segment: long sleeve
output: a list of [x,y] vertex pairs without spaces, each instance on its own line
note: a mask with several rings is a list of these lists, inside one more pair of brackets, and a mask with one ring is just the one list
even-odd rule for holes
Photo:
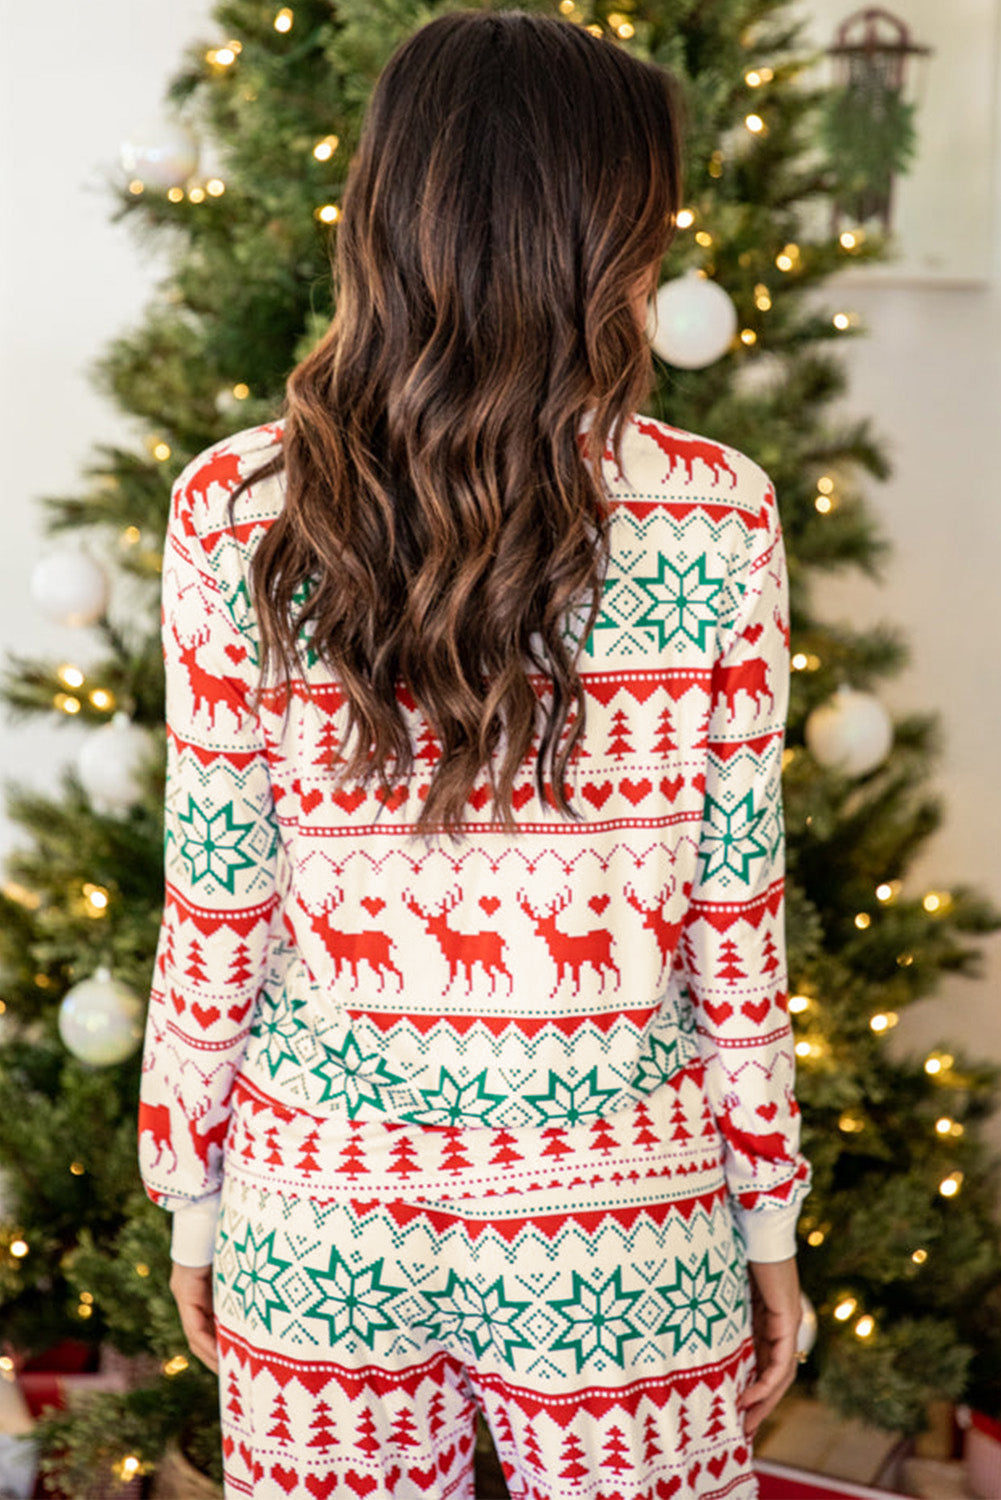
[[231,1086],[244,1054],[279,907],[281,846],[262,732],[247,697],[257,678],[255,646],[233,616],[241,591],[220,560],[234,555],[216,542],[211,559],[197,528],[198,509],[213,481],[210,459],[203,453],[182,472],[174,486],[164,549],[162,587],[162,642],[165,666],[167,758],[164,816],[164,904],[146,1021],[138,1117],[138,1157],[143,1184],[150,1200],[173,1212],[172,1255],[180,1264],[203,1265],[212,1260],[224,1141],[229,1124]]
[[785,844],[781,774],[789,689],[788,582],[782,530],[773,489],[761,470],[761,509],[745,517],[743,554],[735,559],[732,618],[720,621],[713,669],[705,795],[695,881],[679,951],[679,963],[694,1010],[710,1105],[723,1139],[726,1176],[736,1218],[752,1260],[775,1261],[795,1255],[795,1226],[811,1173],[799,1150],[800,1120],[794,1093],[795,1052],[789,1019],[784,900]]

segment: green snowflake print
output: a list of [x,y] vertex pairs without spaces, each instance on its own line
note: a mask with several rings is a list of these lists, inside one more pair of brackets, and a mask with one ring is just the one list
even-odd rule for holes
[[396,1323],[385,1315],[385,1304],[407,1288],[382,1284],[381,1277],[384,1261],[382,1257],[356,1272],[351,1270],[336,1248],[332,1247],[327,1271],[304,1267],[316,1284],[319,1298],[303,1315],[323,1319],[328,1323],[330,1341],[334,1344],[354,1333],[372,1350],[377,1331],[394,1329]]
[[658,1286],[657,1290],[671,1309],[670,1315],[657,1330],[657,1334],[672,1333],[674,1340],[673,1352],[677,1353],[690,1339],[697,1338],[710,1348],[712,1325],[727,1316],[727,1310],[720,1305],[718,1288],[724,1273],[710,1274],[707,1251],[695,1271],[689,1271],[681,1260],[676,1259],[676,1281],[670,1286]]
[[659,555],[657,577],[635,579],[653,600],[646,612],[633,623],[638,626],[654,627],[658,633],[658,644],[662,648],[678,635],[685,636],[701,649],[705,647],[708,633],[716,627],[717,615],[714,603],[726,580],[707,577],[706,556],[700,556],[686,569],[676,568],[665,556]]
[[445,1069],[441,1069],[437,1090],[420,1089],[420,1093],[426,1102],[428,1112],[437,1117],[424,1123],[455,1125],[466,1122],[485,1123],[495,1106],[504,1101],[505,1095],[493,1095],[486,1092],[486,1069],[463,1085]]
[[339,1049],[327,1048],[328,1056],[310,1071],[324,1083],[324,1090],[318,1102],[322,1103],[343,1097],[349,1117],[364,1103],[381,1110],[386,1108],[379,1094],[380,1086],[404,1082],[403,1077],[390,1071],[383,1057],[376,1052],[363,1055],[353,1033],[349,1033]]
[[755,811],[752,790],[729,812],[708,793],[705,801],[699,857],[703,862],[702,880],[727,869],[746,883],[750,880],[750,865],[752,860],[768,856],[768,846],[760,838],[761,826],[769,814],[766,806]]
[[253,1228],[249,1223],[243,1243],[239,1244],[234,1237],[232,1242],[238,1268],[232,1282],[232,1291],[242,1299],[244,1315],[248,1317],[255,1310],[265,1327],[270,1331],[272,1310],[287,1312],[287,1304],[275,1293],[274,1282],[293,1262],[276,1257],[274,1250],[275,1229],[257,1242]]
[[478,1358],[492,1345],[500,1352],[507,1363],[513,1365],[512,1350],[517,1347],[530,1348],[533,1342],[521,1335],[513,1325],[521,1314],[532,1304],[528,1301],[513,1301],[506,1298],[501,1277],[483,1292],[470,1280],[463,1280],[451,1269],[446,1288],[440,1292],[423,1292],[423,1296],[434,1304],[434,1315],[414,1322],[416,1326],[427,1327],[434,1338],[442,1340],[448,1337],[470,1345]]
[[574,1293],[572,1297],[556,1300],[551,1305],[570,1325],[566,1333],[551,1347],[555,1349],[574,1349],[577,1374],[581,1371],[586,1361],[602,1352],[624,1369],[623,1345],[629,1340],[642,1337],[642,1331],[629,1320],[628,1314],[634,1304],[645,1295],[645,1291],[624,1292],[621,1285],[621,1269],[616,1269],[603,1285],[594,1287],[577,1273],[573,1272]]
[[673,1077],[683,1065],[680,1056],[677,1040],[673,1037],[667,1044],[654,1036],[650,1036],[647,1049],[638,1061],[636,1073],[630,1083],[631,1088],[642,1094],[649,1094]]
[[549,1070],[549,1089],[545,1095],[526,1096],[526,1100],[547,1122],[570,1126],[575,1125],[586,1119],[601,1116],[606,1101],[615,1097],[619,1089],[599,1090],[597,1082],[597,1066],[575,1084]]
[[306,1000],[290,998],[285,991],[277,1002],[266,991],[251,1029],[250,1036],[267,1038],[257,1057],[265,1062],[272,1080],[276,1077],[283,1060],[298,1066],[299,1060],[289,1044],[289,1040],[299,1028],[300,1024],[296,1018],[298,1012],[307,1008]]
[[[595,637],[598,631],[611,629],[616,630],[621,629],[620,622],[610,615],[606,603],[608,597],[622,579],[609,575],[602,580],[602,589],[599,613],[582,649],[588,655],[593,657],[595,650]],[[577,633],[586,623],[587,611],[582,609],[575,618],[573,628],[567,632],[571,645],[576,645]]]
[[237,871],[254,865],[256,861],[241,848],[244,840],[254,829],[254,822],[241,825],[234,822],[232,802],[222,805],[213,815],[200,808],[189,793],[187,813],[178,813],[178,822],[185,825],[188,830],[183,837],[179,854],[189,864],[192,884],[211,876],[227,891],[234,893],[234,878]]

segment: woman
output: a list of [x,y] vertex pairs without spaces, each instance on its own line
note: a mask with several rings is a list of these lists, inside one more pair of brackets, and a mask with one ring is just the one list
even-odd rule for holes
[[681,202],[678,97],[664,71],[561,19],[504,11],[442,14],[400,46],[377,81],[343,200],[334,267],[337,312],[326,338],[290,375],[283,418],[216,444],[188,465],[174,486],[163,573],[168,735],[166,898],[145,1042],[138,1150],[147,1194],[173,1212],[172,1287],[193,1353],[219,1372],[227,1496],[470,1496],[474,1411],[486,1413],[513,1496],[754,1496],[749,1439],[793,1378],[798,1305],[794,1229],[810,1171],[800,1154],[786,994],[780,770],[788,689],[787,578],[775,497],[767,475],[739,451],[638,415],[653,376],[644,318]]

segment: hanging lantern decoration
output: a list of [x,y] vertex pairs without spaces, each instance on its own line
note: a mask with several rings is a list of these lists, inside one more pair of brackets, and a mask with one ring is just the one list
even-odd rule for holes
[[68,1050],[81,1061],[94,1066],[105,1066],[122,1062],[135,1052],[143,1036],[143,1006],[138,996],[124,984],[114,979],[109,968],[101,966],[88,978],[73,986],[64,996],[60,1006],[58,1021],[60,1035]]
[[892,722],[882,704],[872,694],[856,691],[843,684],[830,700],[814,709],[805,721],[806,746],[821,765],[851,777],[863,776],[884,762],[889,754],[893,740]]
[[166,123],[161,120],[151,120],[131,131],[120,147],[121,164],[130,178],[137,179],[145,186],[159,189],[182,188],[198,169],[199,149],[196,139],[185,127],[174,122]]
[[110,722],[92,731],[80,749],[77,759],[77,773],[95,811],[104,814],[126,812],[140,800],[142,795],[141,777],[143,761],[151,753],[152,743],[146,731],[134,724],[125,712],[119,710]]
[[661,285],[651,303],[647,332],[654,351],[669,364],[686,369],[702,368],[715,362],[727,352],[737,330],[737,313],[732,299],[719,283],[691,269],[683,275]]
[[57,623],[72,626],[91,625],[104,614],[109,600],[110,588],[108,576],[101,564],[80,548],[66,546],[55,549],[44,555],[35,565],[30,579],[30,591],[35,604],[49,618]]

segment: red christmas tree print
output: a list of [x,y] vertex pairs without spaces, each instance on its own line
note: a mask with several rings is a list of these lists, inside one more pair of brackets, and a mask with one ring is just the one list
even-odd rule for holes
[[375,1420],[370,1408],[366,1407],[358,1423],[355,1438],[355,1446],[366,1454],[370,1456],[379,1450],[380,1444],[375,1431]]
[[643,1458],[646,1463],[663,1454],[663,1450],[659,1442],[659,1435],[656,1420],[652,1413],[648,1413],[645,1421],[643,1438],[644,1442]]
[[584,1451],[578,1439],[574,1433],[570,1431],[564,1441],[560,1453],[560,1478],[574,1481],[588,1476],[589,1471],[586,1463],[581,1462],[585,1457]]
[[234,987],[245,985],[252,976],[254,971],[249,959],[249,951],[245,942],[239,941],[235,949],[231,962],[227,982]]
[[412,1411],[409,1406],[403,1406],[394,1419],[388,1442],[391,1447],[404,1448],[419,1446],[418,1439],[414,1429],[414,1421]]
[[601,1462],[603,1466],[616,1473],[621,1473],[632,1468],[632,1463],[629,1457],[627,1447],[622,1429],[614,1425],[609,1431],[603,1450]]
[[659,755],[665,755],[677,749],[677,744],[673,736],[673,725],[671,705],[667,704],[659,716],[656,728],[657,739],[654,744],[652,753]]
[[271,1419],[273,1424],[266,1436],[278,1438],[282,1442],[289,1443],[293,1440],[288,1424],[288,1412],[284,1394],[280,1391],[275,1398],[272,1406]]
[[607,754],[620,760],[624,757],[635,753],[629,739],[629,728],[628,719],[624,709],[619,708],[612,716],[612,739],[607,748]]
[[207,976],[203,964],[201,944],[197,938],[192,938],[189,943],[188,952],[188,966],[184,972],[186,976],[199,983],[207,983]]
[[719,975],[729,981],[731,985],[747,977],[746,972],[741,966],[738,947],[732,938],[726,938],[721,945],[720,956],[722,962],[718,970]]
[[317,1403],[310,1426],[310,1430],[313,1434],[308,1440],[307,1445],[320,1448],[327,1448],[337,1442],[334,1430],[335,1424],[331,1407],[324,1399],[320,1398]]

